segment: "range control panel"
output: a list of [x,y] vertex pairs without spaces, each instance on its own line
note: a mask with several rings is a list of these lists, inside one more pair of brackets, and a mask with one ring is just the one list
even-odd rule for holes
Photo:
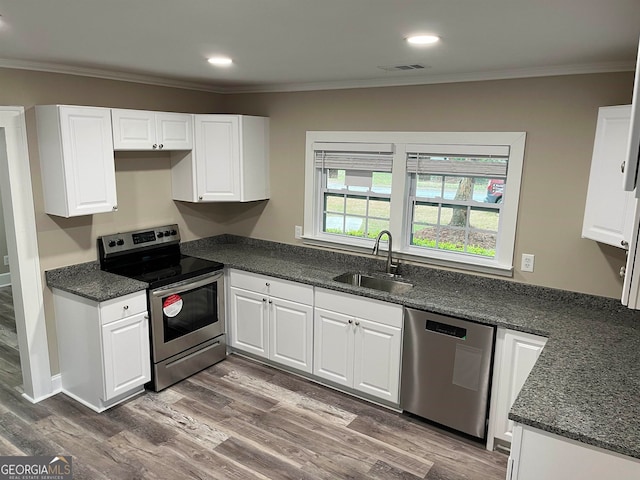
[[141,230],[126,232],[103,236],[98,238],[104,257],[107,257],[113,254],[120,254],[143,248],[161,246],[180,243],[180,238],[179,229],[177,224],[168,225]]

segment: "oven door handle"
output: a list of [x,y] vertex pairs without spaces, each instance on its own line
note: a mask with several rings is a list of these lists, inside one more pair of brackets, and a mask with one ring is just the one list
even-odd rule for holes
[[158,297],[179,293],[197,288],[220,280],[223,276],[223,272],[219,271],[212,274],[208,274],[175,283],[169,285],[155,290],[151,292],[151,296]]

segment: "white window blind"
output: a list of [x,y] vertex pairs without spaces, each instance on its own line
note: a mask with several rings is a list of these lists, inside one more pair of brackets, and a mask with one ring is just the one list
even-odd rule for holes
[[393,149],[391,144],[384,144],[314,143],[315,159],[315,167],[320,169],[343,170],[352,171],[359,170],[383,172],[391,172],[393,160]]
[[407,171],[411,173],[467,176],[478,177],[497,177],[502,178],[506,177],[509,151],[509,147],[505,146],[471,145],[407,145]]

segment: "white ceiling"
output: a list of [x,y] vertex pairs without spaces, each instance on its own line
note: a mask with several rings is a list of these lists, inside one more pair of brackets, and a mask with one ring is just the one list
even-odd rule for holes
[[[295,90],[412,84],[579,73],[633,70],[640,33],[640,0],[0,0],[0,66],[82,74],[196,88],[218,92]],[[442,38],[438,44],[421,48],[411,47],[403,40],[407,35],[421,32],[434,33]],[[216,54],[231,56],[235,63],[229,68],[214,68],[205,59]],[[377,67],[417,63],[427,65],[427,69],[390,73]]]

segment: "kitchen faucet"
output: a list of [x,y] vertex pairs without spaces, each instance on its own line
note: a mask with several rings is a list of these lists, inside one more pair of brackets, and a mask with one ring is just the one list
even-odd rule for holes
[[396,269],[398,265],[392,262],[392,237],[391,233],[387,230],[382,230],[378,235],[375,241],[373,249],[373,255],[377,255],[379,250],[379,245],[381,237],[386,234],[388,238],[388,249],[386,265],[386,274],[392,274],[392,269]]

